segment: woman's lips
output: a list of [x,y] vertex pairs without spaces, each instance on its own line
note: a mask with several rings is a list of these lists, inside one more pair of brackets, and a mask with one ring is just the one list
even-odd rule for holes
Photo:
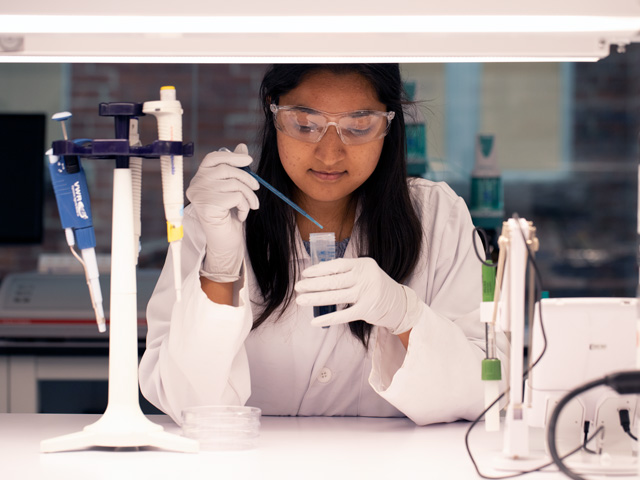
[[337,180],[347,173],[343,171],[339,172],[333,172],[319,171],[311,170],[311,173],[318,179],[324,181],[333,181]]

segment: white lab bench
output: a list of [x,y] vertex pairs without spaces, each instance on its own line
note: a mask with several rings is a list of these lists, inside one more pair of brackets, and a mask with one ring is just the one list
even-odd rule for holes
[[[406,418],[328,417],[262,417],[261,434],[256,448],[238,451],[202,451],[198,453],[180,453],[151,449],[129,449],[92,448],[80,451],[41,454],[38,449],[41,440],[77,431],[97,420],[98,415],[0,414],[0,460],[2,478],[8,480],[50,480],[151,479],[155,480],[178,479],[313,479],[467,479],[478,478],[465,448],[464,437],[470,423],[460,422],[419,427]],[[508,473],[493,470],[492,466],[496,455],[500,455],[501,433],[488,433],[479,424],[470,435],[470,447],[484,474],[501,475]],[[179,434],[181,429],[167,417],[151,415],[150,420],[164,425],[166,431]],[[556,480],[567,478],[558,472],[527,474],[526,479]]]

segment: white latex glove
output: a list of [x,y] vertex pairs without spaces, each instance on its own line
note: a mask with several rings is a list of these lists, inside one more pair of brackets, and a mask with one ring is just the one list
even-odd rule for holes
[[252,161],[245,144],[239,144],[234,151],[217,151],[209,153],[202,161],[186,192],[187,197],[193,205],[204,230],[206,238],[206,253],[201,272],[203,276],[217,282],[233,282],[239,279],[240,271],[244,257],[244,244],[243,225],[250,209],[259,209],[259,201],[254,192],[259,188],[258,182],[248,173],[238,168],[250,165]]
[[304,279],[297,282],[295,289],[297,293],[296,302],[302,306],[320,306],[338,304],[352,304],[348,308],[314,318],[311,325],[320,326],[327,326],[359,320],[363,320],[370,324],[386,327],[392,334],[404,333],[417,324],[425,305],[410,288],[398,283],[386,274],[372,258],[337,259],[317,264],[306,269],[302,273]]

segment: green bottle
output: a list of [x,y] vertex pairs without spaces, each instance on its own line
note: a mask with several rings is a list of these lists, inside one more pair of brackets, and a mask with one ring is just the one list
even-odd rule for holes
[[474,168],[472,172],[471,185],[470,213],[476,226],[488,229],[498,229],[502,223],[504,215],[503,190],[500,170],[498,166],[495,151],[495,137],[491,135],[478,135],[476,139],[476,155]]

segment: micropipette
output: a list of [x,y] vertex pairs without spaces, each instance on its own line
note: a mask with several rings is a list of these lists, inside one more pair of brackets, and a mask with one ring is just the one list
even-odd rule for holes
[[[80,261],[83,266],[93,308],[95,312],[99,332],[106,332],[106,323],[104,313],[95,248],[96,244],[87,185],[85,173],[78,157],[72,156],[63,159],[54,155],[51,149],[45,153],[49,158],[49,169],[60,216],[67,242],[73,255]],[[64,122],[73,116],[70,112],[60,112],[52,115],[52,120],[58,121],[61,125],[64,139],[69,140]],[[81,252],[82,258],[77,255],[74,249],[76,242]]]
[[[176,155],[160,156],[163,191],[163,199],[167,224],[167,235],[173,259],[174,273],[174,283],[178,302],[181,298],[181,241],[183,237],[183,228],[182,224],[184,204],[183,185],[183,157]],[[160,92],[160,100],[145,102],[143,106],[143,113],[155,116],[158,123],[159,140],[182,141],[182,115],[183,111],[180,103],[176,98],[176,91],[174,86],[162,86]]]
[[[52,148],[45,153],[49,158],[49,169],[60,216],[66,239],[72,253],[83,265],[93,307],[99,331],[104,333],[106,329],[99,278],[99,273],[95,251],[96,244],[85,174],[77,157],[66,159],[53,155]],[[82,258],[77,255],[74,249],[76,242],[81,252]]]
[[[286,203],[293,208],[302,215],[318,226],[319,228],[323,229],[323,226],[320,224],[295,203],[259,176],[251,170],[249,166],[244,167],[239,167],[248,173],[258,181],[262,185],[269,190]],[[230,150],[224,147],[219,150],[220,151],[230,152]]]

